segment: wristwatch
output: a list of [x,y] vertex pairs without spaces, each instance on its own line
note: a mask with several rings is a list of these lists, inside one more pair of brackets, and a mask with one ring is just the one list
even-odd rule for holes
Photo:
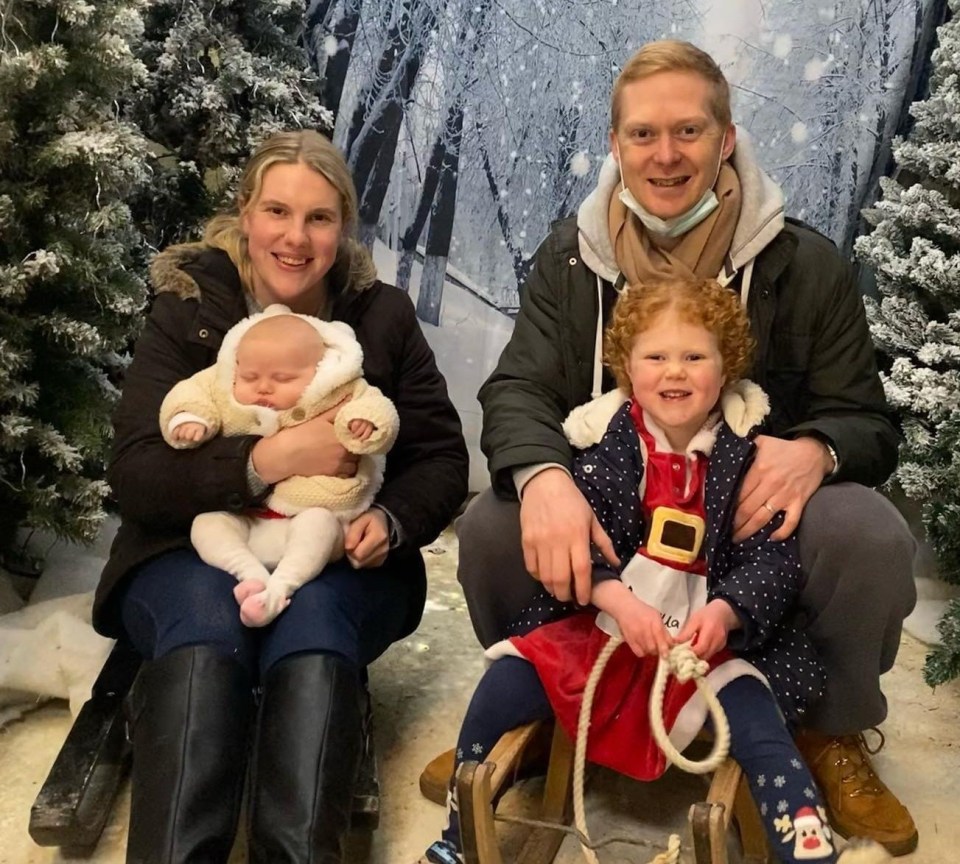
[[839,468],[839,459],[836,451],[830,442],[825,439],[821,438],[819,440],[823,443],[826,448],[829,455],[833,462],[833,466],[830,472],[826,475],[828,478],[836,475]]
[[387,511],[383,511],[387,513],[389,528],[389,548],[391,551],[397,548],[401,544],[402,539],[397,520],[392,514]]

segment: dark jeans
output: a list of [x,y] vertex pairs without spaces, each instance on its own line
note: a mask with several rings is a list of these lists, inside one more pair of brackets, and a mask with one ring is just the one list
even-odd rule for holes
[[[265,628],[249,628],[242,624],[233,591],[237,582],[230,574],[205,564],[193,550],[178,550],[149,561],[130,577],[121,605],[122,623],[135,649],[148,661],[166,656],[178,648],[190,645],[210,645],[242,664],[256,679],[286,656],[304,652],[336,654],[364,668],[415,627],[423,610],[425,582],[398,571],[397,565],[355,571],[345,560],[333,563],[295,593],[288,608]],[[406,564],[423,566],[406,558]]]
[[[821,657],[826,671],[826,692],[805,718],[809,727],[830,735],[851,734],[880,723],[886,718],[887,706],[879,684],[880,675],[892,668],[899,645],[903,619],[911,612],[917,598],[913,575],[917,546],[904,519],[888,500],[875,491],[851,482],[823,486],[808,502],[797,533],[806,582],[800,597],[800,624],[807,630]],[[489,489],[477,496],[456,524],[460,552],[458,573],[476,634],[485,648],[507,635],[507,627],[532,599],[539,586],[524,568],[520,539],[518,502],[500,500]]]

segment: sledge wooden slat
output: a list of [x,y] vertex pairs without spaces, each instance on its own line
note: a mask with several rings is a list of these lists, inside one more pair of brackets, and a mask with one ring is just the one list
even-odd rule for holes
[[139,656],[125,643],[116,643],[94,684],[91,695],[77,716],[31,809],[28,833],[38,845],[83,848],[95,845],[110,813],[117,790],[130,765],[130,750],[127,742],[122,704],[141,662]]

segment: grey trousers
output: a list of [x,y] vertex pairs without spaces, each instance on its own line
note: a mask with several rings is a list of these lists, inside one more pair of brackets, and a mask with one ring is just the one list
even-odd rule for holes
[[[887,713],[886,700],[880,688],[880,675],[892,668],[899,646],[902,621],[911,612],[917,599],[913,573],[918,545],[896,507],[880,494],[858,484],[840,483],[823,487],[808,501],[798,531],[801,559],[806,577],[797,615],[817,647],[826,670],[826,693],[807,717],[804,725],[828,735],[852,734],[883,722]],[[500,500],[489,489],[477,496],[456,523],[459,546],[458,578],[464,592],[474,629],[484,648],[503,638],[507,627],[532,598],[539,585],[524,568],[520,539],[518,502]]]

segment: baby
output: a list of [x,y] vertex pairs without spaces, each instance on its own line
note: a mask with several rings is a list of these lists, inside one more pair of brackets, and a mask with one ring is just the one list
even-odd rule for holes
[[217,434],[273,434],[279,429],[301,423],[339,405],[333,425],[336,435],[346,450],[361,456],[355,477],[294,476],[275,484],[262,509],[243,513],[211,512],[199,514],[192,523],[191,540],[203,561],[233,574],[240,582],[234,591],[246,626],[265,626],[289,604],[293,592],[343,554],[344,525],[369,509],[382,482],[386,454],[398,433],[398,415],[392,403],[362,378],[362,351],[349,325],[291,313],[285,306],[275,305],[238,323],[225,335],[216,364],[175,385],[161,405],[160,424],[165,441],[177,448],[197,447]]

